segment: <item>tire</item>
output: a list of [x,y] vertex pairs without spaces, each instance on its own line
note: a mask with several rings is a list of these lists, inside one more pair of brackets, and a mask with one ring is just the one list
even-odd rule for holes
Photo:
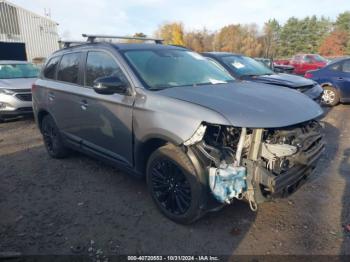
[[171,144],[167,144],[153,152],[148,161],[146,178],[149,191],[159,210],[167,217],[177,223],[184,224],[189,224],[200,218],[205,212],[204,207],[206,203],[207,190],[205,185],[200,178],[188,156],[179,148]]
[[340,101],[340,97],[338,91],[333,87],[328,85],[323,87],[324,91],[323,95],[322,96],[321,100],[324,105],[331,106],[336,106]]
[[45,146],[48,153],[52,158],[63,158],[67,156],[69,152],[68,153],[68,149],[64,146],[63,140],[58,128],[53,119],[50,115],[45,115],[42,121],[41,128],[41,130]]

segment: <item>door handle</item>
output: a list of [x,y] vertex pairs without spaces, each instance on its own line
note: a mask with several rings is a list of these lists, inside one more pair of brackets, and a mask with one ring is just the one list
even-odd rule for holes
[[87,110],[88,106],[88,102],[86,100],[82,100],[80,103],[80,106],[82,110]]
[[341,81],[345,80],[341,77],[338,77],[337,80]]
[[55,97],[55,94],[53,92],[49,92],[48,95],[48,99],[51,101],[53,101]]

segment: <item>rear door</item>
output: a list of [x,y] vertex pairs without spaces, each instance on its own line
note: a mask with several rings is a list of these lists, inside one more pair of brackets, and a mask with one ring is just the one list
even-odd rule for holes
[[301,55],[297,55],[293,57],[290,64],[293,66],[294,66],[294,73],[296,74],[300,74],[301,65],[302,63],[302,57]]
[[305,55],[303,58],[301,65],[300,63],[299,74],[305,74],[305,72],[311,70],[316,69],[316,67],[313,61],[313,60],[312,56],[308,55]]
[[342,64],[339,71],[337,71],[337,74],[333,76],[333,79],[332,79],[335,84],[339,89],[341,94],[341,97],[346,99],[350,99],[350,60],[345,60]]
[[61,59],[58,67],[56,81],[52,84],[50,89],[48,92],[49,107],[53,113],[56,123],[63,134],[67,137],[69,142],[79,145],[81,139],[78,131],[81,124],[81,111],[79,103],[81,96],[85,89],[82,83],[82,76],[83,52],[73,52],[64,54]]

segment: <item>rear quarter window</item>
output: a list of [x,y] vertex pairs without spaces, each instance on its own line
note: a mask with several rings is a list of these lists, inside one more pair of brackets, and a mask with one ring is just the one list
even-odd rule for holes
[[341,63],[336,63],[334,64],[329,66],[329,69],[333,71],[340,71],[341,69]]
[[70,83],[77,84],[78,84],[79,74],[79,69],[81,58],[81,53],[69,53],[71,54],[67,54],[63,55],[60,63],[57,76],[57,80]]
[[344,61],[342,69],[343,69],[343,72],[350,73],[350,60],[346,60],[348,61]]
[[56,72],[60,59],[59,55],[58,57],[54,57],[50,59],[46,65],[44,70],[43,73],[44,77],[48,79],[55,79],[56,73]]

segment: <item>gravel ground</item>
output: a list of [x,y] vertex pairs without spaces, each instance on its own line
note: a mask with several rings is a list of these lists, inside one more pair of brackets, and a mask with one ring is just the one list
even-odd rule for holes
[[341,105],[329,111],[324,120],[327,144],[327,149],[319,164],[316,177],[289,198],[262,204],[257,213],[252,212],[247,205],[238,201],[218,212],[212,213],[190,226],[182,226],[169,221],[158,212],[149,195],[144,182],[88,157],[77,153],[64,160],[50,159],[44,148],[41,137],[32,119],[16,121],[0,124],[0,252],[20,252],[27,255],[34,254],[78,254],[107,256],[117,254],[212,254],[216,255],[233,254],[350,254],[350,234],[345,228],[350,222],[350,105]]

